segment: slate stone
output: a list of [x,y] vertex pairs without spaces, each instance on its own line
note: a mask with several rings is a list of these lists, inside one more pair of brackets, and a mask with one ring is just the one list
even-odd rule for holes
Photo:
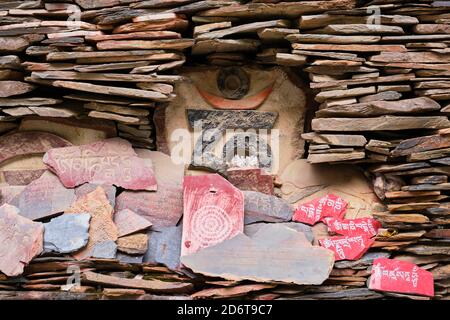
[[161,228],[157,231],[150,231],[148,234],[148,249],[144,257],[144,262],[152,264],[162,264],[173,270],[177,270],[180,265],[181,246],[182,236],[182,223],[178,226]]
[[[311,244],[314,240],[314,235],[311,227],[307,225],[301,223],[291,222],[278,222],[277,225],[282,226],[293,229],[299,232],[303,233]],[[253,235],[268,223],[260,222],[262,223],[258,223],[248,224],[244,226],[244,234],[252,238]]]
[[122,263],[133,264],[139,264],[143,263],[143,261],[144,255],[131,255],[120,252],[117,252],[115,259],[116,259]]
[[256,191],[267,194],[273,195],[274,189],[273,179],[271,175],[266,173],[263,169],[259,168],[232,168],[227,170],[226,174],[228,179],[234,186],[243,191]]
[[156,190],[157,186],[153,170],[154,169],[137,156],[129,142],[120,138],[112,138],[86,145],[63,148],[49,150],[44,156],[43,162],[54,172],[58,175],[63,184],[67,187],[75,187],[87,182],[95,184],[111,184],[132,190]]
[[41,253],[43,249],[43,238],[44,228],[42,224],[21,216],[18,208],[4,203],[0,208],[0,271],[7,276],[17,276],[23,273],[23,269],[33,258]]
[[109,259],[114,259],[116,255],[117,250],[117,246],[115,242],[110,240],[108,241],[97,242],[92,248],[92,252],[91,256],[94,258]]
[[114,214],[114,222],[117,227],[118,231],[118,236],[120,237],[124,236],[140,231],[147,229],[153,225],[149,221],[139,215],[128,209],[123,210],[119,211]]
[[89,232],[89,240],[87,246],[73,255],[77,260],[85,259],[91,257],[112,257],[112,245],[104,244],[102,242],[113,242],[117,240],[118,231],[113,221],[113,210],[106,196],[105,191],[99,186],[96,190],[78,199],[65,213],[76,214],[85,213],[89,213],[91,217]]
[[118,212],[125,209],[129,209],[152,223],[152,229],[158,229],[177,225],[183,213],[183,191],[182,182],[184,174],[184,165],[174,164],[170,156],[159,152],[140,149],[136,149],[136,153],[143,159],[151,159],[155,170],[156,178],[158,185],[158,190],[155,192],[147,192],[123,191],[116,199],[116,204],[115,211]]
[[22,155],[43,153],[53,148],[57,148],[71,146],[70,142],[54,134],[43,132],[31,132],[27,131],[25,132],[18,132],[3,136],[0,142],[0,163],[14,157]]
[[365,254],[359,259],[355,261],[339,261],[334,264],[335,268],[341,269],[350,268],[359,270],[360,269],[367,269],[367,267],[371,266],[374,260],[378,258],[389,258],[391,254],[388,252],[377,251],[379,252],[369,252]]
[[[195,272],[210,276],[221,277],[230,280],[250,280],[260,282],[273,282],[277,281],[289,283],[319,285],[327,279],[333,267],[334,259],[334,253],[321,247],[313,246],[306,240],[304,235],[286,227],[284,231],[291,234],[286,237],[272,237],[274,231],[267,227],[263,232],[259,232],[254,235],[259,240],[254,240],[243,234],[239,234],[233,238],[224,241],[214,246],[210,246],[192,254],[181,257],[181,263]],[[276,238],[280,241],[271,241]]]
[[21,193],[11,200],[11,204],[18,207],[21,215],[32,220],[36,220],[48,217],[63,212],[71,206],[75,199],[75,195],[74,190],[65,188],[56,175],[47,170],[43,175],[36,180],[30,183]]
[[217,129],[221,130],[226,129],[247,129],[251,128],[256,129],[272,129],[278,116],[278,112],[264,112],[247,110],[231,111],[215,110],[193,109],[187,109],[187,115],[189,123],[193,129],[197,121],[201,121],[202,127],[203,130],[212,129]]
[[206,247],[214,245],[243,232],[244,208],[244,197],[242,192],[218,174],[208,174],[210,175],[190,176],[186,176],[183,183],[183,235],[181,253],[183,255],[191,254]]
[[138,234],[127,235],[129,236],[120,237],[117,241],[118,250],[126,253],[132,255],[141,255],[146,253],[148,245],[148,238],[147,234],[136,233]]
[[77,199],[91,192],[95,191],[96,188],[100,186],[105,192],[110,203],[113,208],[115,206],[116,194],[116,186],[104,184],[102,185],[87,183],[86,183],[76,188],[75,189],[75,194]]
[[264,221],[267,222],[272,222],[291,221],[294,211],[294,210],[286,201],[278,197],[254,191],[243,191],[244,199],[245,224]]
[[91,218],[90,214],[86,213],[74,214],[65,214],[53,219],[48,223],[44,223],[44,251],[53,251],[59,253],[68,253],[76,251],[82,248],[88,243],[89,235],[89,222]]

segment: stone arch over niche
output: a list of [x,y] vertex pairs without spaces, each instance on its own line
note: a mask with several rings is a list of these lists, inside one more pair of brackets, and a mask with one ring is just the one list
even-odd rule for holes
[[[173,133],[181,128],[192,133],[191,150],[186,156],[186,163],[192,162],[192,150],[211,143],[211,141],[202,141],[198,135],[194,137],[194,120],[202,120],[204,125],[203,129],[209,129],[213,127],[219,130],[219,134],[214,138],[214,146],[209,145],[208,149],[218,158],[226,160],[223,156],[223,149],[232,143],[230,132],[234,130],[256,131],[256,136],[263,135],[268,147],[274,155],[273,166],[274,170],[270,173],[279,174],[292,160],[303,158],[305,142],[299,137],[305,130],[308,116],[312,107],[309,99],[310,91],[305,84],[290,68],[282,67],[266,67],[249,64],[235,68],[232,76],[240,77],[239,81],[244,81],[240,85],[244,87],[234,99],[228,99],[219,85],[224,83],[223,74],[229,67],[208,66],[196,67],[183,67],[178,73],[187,79],[176,86],[176,98],[168,104],[164,111],[158,111],[164,115],[156,114],[156,124],[163,123],[164,139],[158,146],[168,145],[167,152],[170,153],[178,142],[173,140]],[[277,142],[277,147],[273,147],[271,142]]]

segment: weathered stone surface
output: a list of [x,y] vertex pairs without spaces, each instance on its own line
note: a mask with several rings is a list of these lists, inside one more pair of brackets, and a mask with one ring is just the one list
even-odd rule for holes
[[196,39],[201,40],[222,38],[230,35],[244,33],[252,33],[264,28],[275,27],[288,27],[288,21],[284,20],[269,20],[271,21],[254,22],[240,25],[224,29],[207,32],[201,34],[196,37]]
[[59,253],[68,253],[76,251],[82,248],[88,243],[89,233],[89,222],[91,218],[90,214],[86,213],[82,213],[75,215],[65,214],[53,219],[49,222],[44,224],[44,251],[53,251]]
[[324,153],[313,153],[311,152],[308,156],[307,160],[311,163],[320,163],[333,162],[353,160],[364,159],[365,157],[365,152],[361,151],[355,152],[357,151],[351,151],[350,152],[346,152]]
[[102,242],[109,241],[113,242],[117,240],[118,231],[113,221],[113,209],[107,198],[104,190],[100,186],[96,190],[83,196],[76,201],[65,213],[75,214],[84,213],[89,213],[91,217],[89,233],[89,242],[85,248],[75,253],[74,257],[78,259],[83,259],[94,256],[93,252],[98,244]]
[[41,253],[43,249],[43,238],[44,228],[42,223],[38,223],[21,216],[19,210],[15,207],[4,203],[0,208],[0,271],[8,276],[17,276],[22,274],[24,266],[30,262],[33,258]]
[[295,210],[284,200],[275,196],[262,193],[255,191],[244,191],[244,220],[245,224],[264,221],[267,222],[273,222],[290,221]]
[[0,81],[0,98],[4,98],[17,95],[23,94],[32,91],[36,87],[30,84],[18,81],[12,81],[6,80],[4,81]]
[[343,34],[347,35],[358,34],[378,34],[395,35],[399,35],[404,34],[402,27],[396,26],[388,26],[376,24],[330,24],[324,28],[316,31],[329,34]]
[[178,226],[161,228],[157,231],[152,231],[148,233],[148,249],[144,257],[144,261],[148,263],[163,264],[173,270],[179,269],[180,263],[182,234],[182,223]]
[[253,3],[238,5],[226,6],[201,12],[199,16],[208,17],[223,17],[256,18],[284,17],[291,18],[296,18],[301,15],[312,13],[320,12],[332,9],[334,10],[343,9],[351,9],[355,6],[355,2],[351,0],[335,0],[333,1],[312,1],[292,2],[270,3]]
[[18,195],[24,190],[25,186],[21,186],[11,185],[0,183],[0,206],[4,204],[9,203],[14,197]]
[[274,189],[273,179],[271,175],[266,173],[263,169],[259,168],[232,168],[227,170],[227,179],[236,187],[243,191],[255,191],[263,193],[270,195],[273,195]]
[[319,134],[311,132],[312,133],[306,133],[301,135],[303,139],[313,142],[317,144],[324,144],[342,146],[363,146],[367,143],[367,139],[361,135],[346,135],[334,134],[336,135],[328,134]]
[[384,131],[395,131],[411,129],[440,129],[450,127],[450,122],[447,117],[433,116],[426,117],[424,116],[417,117],[395,116],[381,116],[383,117],[367,118],[318,118],[312,120],[312,129],[318,131]]
[[260,40],[248,39],[216,39],[210,40],[197,41],[192,48],[192,55],[200,55],[212,53],[227,52],[232,52],[236,51],[243,52],[255,52],[258,48],[260,44]]
[[349,116],[364,117],[385,115],[394,114],[407,114],[433,112],[440,109],[441,107],[438,103],[431,99],[426,97],[419,97],[421,98],[407,99],[396,101],[376,101],[365,103],[356,104],[339,106],[335,106],[317,111],[316,114],[317,117]]
[[193,129],[197,122],[201,122],[203,129],[246,129],[250,128],[259,129],[271,129],[273,127],[278,115],[276,112],[262,112],[245,110],[239,111],[225,111],[211,110],[187,109],[188,122]]
[[370,94],[372,94],[376,92],[376,88],[374,87],[364,87],[360,88],[357,88],[341,90],[335,90],[323,91],[316,95],[315,100],[320,103],[323,102],[328,99],[338,99],[343,98],[360,96]]
[[[85,92],[89,92],[101,94],[113,95],[134,98],[148,99],[158,101],[167,101],[168,97],[165,95],[158,92],[142,90],[130,88],[117,87],[100,85],[96,85],[88,83],[77,82],[73,81],[67,81],[57,80],[52,83],[53,86],[63,88],[71,89]],[[93,74],[85,73],[91,75]]]
[[[390,52],[394,53],[399,52],[404,52],[408,50],[402,45],[389,45],[369,44],[330,44],[326,43],[322,44],[316,44],[317,41],[314,41],[314,44],[310,43],[293,43],[292,47],[297,50],[322,51],[364,52]],[[329,41],[332,43],[335,41],[341,42],[346,41],[350,41],[355,38],[356,39],[352,41],[358,41],[359,37],[357,36],[331,36],[324,35],[322,41]],[[314,38],[318,38],[322,35],[313,35]]]
[[[252,236],[256,241],[242,234],[211,247],[205,248],[195,253],[181,257],[182,263],[196,272],[211,276],[217,276],[232,280],[251,280],[261,282],[269,282],[278,281],[299,284],[320,284],[328,278],[334,263],[334,254],[326,249],[312,246],[306,239],[304,235],[284,226],[284,234],[274,237],[272,228],[264,228]],[[301,274],[293,270],[302,270]]]
[[120,237],[117,241],[118,250],[132,255],[141,255],[147,253],[148,242],[148,238],[147,234],[142,234],[138,233],[136,234],[129,235],[122,237]]
[[[311,243],[314,241],[314,235],[311,227],[305,224],[294,222],[278,222],[277,225],[293,229],[300,233],[303,233],[308,241]],[[244,234],[250,237],[251,238],[263,227],[264,227],[268,224],[263,222],[261,223],[257,223],[249,224],[244,226]]]
[[0,163],[17,156],[23,155],[44,153],[52,148],[56,148],[70,146],[72,143],[53,134],[44,132],[18,132],[3,136],[0,142]]
[[92,272],[88,271],[83,273],[83,279],[88,282],[105,285],[128,288],[143,289],[150,292],[159,293],[183,293],[191,291],[193,287],[192,283],[178,282],[166,282],[158,280],[129,279],[110,276]]
[[105,192],[110,203],[113,208],[115,205],[116,187],[112,185],[108,185],[106,184],[100,185],[88,183],[86,183],[76,188],[75,189],[75,193],[77,200],[85,195],[94,191],[100,186]]
[[63,212],[71,206],[75,199],[75,194],[74,190],[65,188],[58,178],[53,173],[46,171],[43,175],[36,180],[30,183],[21,193],[11,200],[11,204],[19,208],[21,215],[31,220],[36,220],[44,218]]
[[401,141],[397,147],[392,151],[392,156],[400,156],[409,155],[413,153],[421,152],[430,150],[450,147],[450,135],[433,135],[431,136],[425,136],[414,138],[409,139]]
[[216,174],[193,176],[185,176],[183,184],[183,235],[181,253],[183,255],[188,255],[210,246],[212,246],[243,232],[244,218],[244,197],[242,192],[222,177]]
[[93,258],[106,259],[113,259],[116,257],[117,249],[117,245],[114,241],[110,240],[106,240],[108,241],[101,241],[94,244],[91,251],[91,255]]
[[372,265],[374,260],[380,258],[389,258],[391,254],[388,252],[384,252],[380,251],[378,252],[369,252],[364,255],[359,259],[355,261],[347,261],[345,260],[336,262],[335,264],[335,268],[341,269],[350,268],[357,270],[364,269],[364,271],[368,267]]
[[116,224],[118,231],[118,236],[120,237],[124,236],[140,231],[147,229],[153,225],[149,221],[139,215],[128,209],[124,209],[119,211],[114,214],[114,223]]
[[174,226],[178,223],[183,213],[183,191],[182,182],[184,174],[184,166],[173,162],[171,157],[160,152],[152,151],[141,149],[135,150],[139,156],[144,159],[148,158],[152,160],[155,171],[158,188],[156,192],[140,192],[124,191],[117,197],[115,211],[117,212],[124,209],[128,209],[143,217],[153,224],[152,228],[157,230],[160,228]]
[[371,56],[370,61],[377,62],[386,62],[390,63],[399,62],[427,63],[446,63],[450,62],[450,58],[446,55],[433,52],[407,52],[403,53],[397,52],[383,52],[379,55]]
[[43,161],[48,166],[59,176],[63,184],[68,187],[74,187],[87,182],[98,184],[111,184],[133,190],[156,190],[157,185],[153,172],[153,168],[146,162],[139,158],[133,150],[130,143],[120,138],[113,138],[90,144],[77,147],[60,148],[49,150],[45,155]]
[[[30,116],[23,119],[19,127],[20,131],[39,131],[53,134],[67,140],[74,145],[80,145],[92,143],[101,140],[117,136],[116,126],[113,122],[90,119],[53,118],[33,116]],[[53,146],[56,148],[71,145],[70,144],[66,145]]]

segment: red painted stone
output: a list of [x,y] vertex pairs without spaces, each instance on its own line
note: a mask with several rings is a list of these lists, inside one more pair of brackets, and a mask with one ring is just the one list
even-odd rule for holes
[[434,281],[432,273],[423,269],[412,263],[393,259],[379,258],[374,260],[369,283],[369,289],[382,291],[421,295],[433,297],[434,295]]
[[132,190],[156,190],[157,186],[156,180],[153,172],[153,168],[145,161],[137,156],[130,143],[124,139],[118,138],[112,138],[86,145],[53,149],[48,151],[44,156],[43,162],[54,172],[58,175],[62,182],[67,187],[72,188],[87,182],[95,184],[111,184]]
[[2,136],[0,140],[0,163],[1,163],[16,156],[31,154],[35,154],[44,153],[53,148],[57,148],[71,146],[72,144],[66,140],[59,137],[51,133],[30,131],[24,131]]
[[41,253],[43,249],[43,241],[44,227],[42,223],[34,222],[26,218],[21,216],[19,210],[15,207],[4,203],[0,208],[0,271],[9,276],[17,276],[23,273],[24,266],[30,262],[33,258]]
[[364,234],[370,238],[378,234],[378,229],[382,226],[380,222],[372,218],[345,219],[340,220],[335,218],[328,217],[323,220],[328,227],[328,231],[338,234],[346,236],[354,236]]
[[246,97],[238,100],[228,99],[215,95],[209,93],[197,87],[199,93],[207,103],[217,109],[221,109],[248,110],[255,109],[259,107],[269,96],[273,89],[273,85],[270,86],[252,96]]
[[319,244],[323,247],[332,251],[335,252],[335,261],[346,260],[357,260],[361,258],[364,254],[371,246],[374,242],[374,239],[371,239],[364,235],[352,236],[354,237],[341,236],[328,238],[319,240]]
[[263,169],[259,168],[233,168],[227,170],[227,179],[236,187],[241,190],[246,191],[256,191],[267,194],[272,195],[274,194],[274,190],[273,179],[271,175],[266,173]]
[[198,251],[206,247],[212,246],[237,235],[243,233],[244,221],[244,197],[242,192],[218,174],[210,174],[198,176],[186,176],[183,185],[184,189],[183,202],[184,206],[182,244],[181,255],[187,255]]
[[348,203],[340,197],[333,194],[327,194],[326,196],[312,200],[312,201],[299,205],[294,214],[293,219],[295,221],[313,225],[327,217],[333,217],[341,220],[344,216],[347,208]]

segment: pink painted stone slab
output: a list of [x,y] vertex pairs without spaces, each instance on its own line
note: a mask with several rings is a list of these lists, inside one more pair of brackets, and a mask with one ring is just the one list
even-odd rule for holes
[[191,176],[185,176],[183,185],[184,189],[183,200],[184,207],[182,243],[181,254],[182,256],[194,253],[204,248],[215,245],[233,237],[243,232],[244,222],[244,197],[242,192],[218,174],[207,174],[209,175]]
[[267,194],[272,195],[274,194],[274,188],[273,179],[271,175],[266,173],[263,169],[259,168],[232,168],[227,170],[227,179],[236,187],[241,190],[246,191],[256,191]]
[[294,214],[293,219],[295,221],[313,225],[327,217],[332,217],[340,219],[344,217],[347,207],[348,203],[338,196],[333,194],[327,194],[327,195],[299,205]]
[[0,184],[0,206],[6,203],[10,203],[11,200],[22,192],[25,188],[25,186],[13,186],[6,184]]
[[19,209],[7,204],[0,206],[0,271],[9,276],[17,276],[23,273],[24,266],[30,262],[33,258],[41,253],[43,249],[43,241],[44,227],[42,223],[32,221],[20,215]]
[[323,247],[332,251],[335,252],[335,261],[346,260],[357,260],[361,258],[364,254],[371,246],[374,242],[374,239],[371,239],[364,235],[352,236],[354,237],[341,236],[328,238],[319,240],[319,244]]
[[63,186],[58,177],[49,171],[47,171],[39,178],[31,183],[18,195],[11,200],[10,203],[20,209],[20,214],[25,217],[32,220],[36,220],[52,216],[63,212],[70,207],[75,200],[75,193],[73,189],[68,189]]
[[328,226],[328,232],[336,233],[337,234],[347,236],[353,236],[363,234],[370,238],[377,235],[378,229],[382,226],[380,222],[372,218],[345,219],[340,220],[335,218],[328,217],[324,219],[324,223]]
[[57,148],[71,146],[72,144],[66,140],[61,138],[58,136],[50,133],[30,131],[24,131],[2,136],[0,140],[0,163],[19,155],[35,154],[44,153],[53,148]]
[[183,188],[182,184],[184,175],[184,165],[176,164],[172,161],[171,157],[160,152],[140,149],[136,149],[137,155],[146,161],[151,160],[155,169],[155,173],[158,186],[157,192],[138,191],[123,191],[116,199],[115,212],[128,209],[141,216],[152,223],[152,229],[157,230],[176,226],[180,219],[183,213]]
[[153,170],[149,163],[138,157],[129,142],[120,138],[112,138],[86,145],[53,149],[48,151],[44,156],[44,162],[52,171],[56,173],[66,187],[72,188],[87,182],[97,184],[113,184],[117,186],[132,190],[157,190],[157,185]]
[[128,209],[123,210],[119,211],[114,214],[114,223],[116,224],[118,231],[118,236],[120,237],[124,236],[140,231],[147,229],[152,225],[149,221],[139,215]]
[[433,297],[434,295],[434,281],[432,273],[423,269],[412,263],[393,259],[379,258],[373,261],[371,276],[369,282],[369,289],[382,291],[421,295]]

